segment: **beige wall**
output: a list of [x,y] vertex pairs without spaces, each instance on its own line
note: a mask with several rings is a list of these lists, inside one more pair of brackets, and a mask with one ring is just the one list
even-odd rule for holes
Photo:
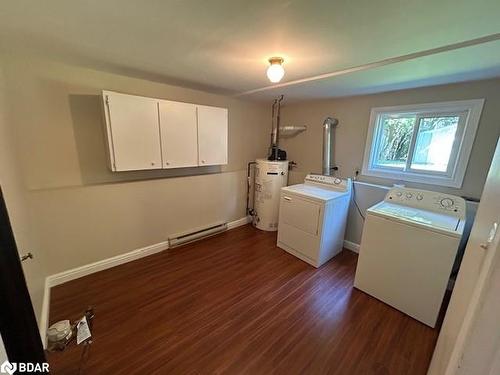
[[[419,187],[423,189],[443,191],[455,194],[476,198],[480,197],[494,150],[496,140],[500,132],[500,79],[487,80],[390,92],[370,95],[304,102],[287,105],[282,110],[283,123],[287,125],[308,125],[307,131],[293,138],[284,140],[281,144],[288,153],[290,159],[297,162],[298,166],[292,176],[292,182],[300,181],[307,172],[321,172],[322,138],[322,122],[327,115],[339,118],[339,124],[335,132],[334,154],[335,162],[339,167],[339,174],[345,176],[353,176],[356,168],[361,169],[371,107],[375,107],[481,98],[486,99],[467,170],[462,188],[458,189],[405,182],[407,186]],[[359,180],[391,186],[394,180],[360,176]]]
[[[4,62],[7,95],[12,115],[11,128],[15,140],[10,146],[18,151],[19,172],[36,236],[36,247],[47,256],[47,273],[52,274],[166,240],[169,235],[221,220],[232,221],[245,215],[246,163],[266,153],[270,127],[268,103],[257,104],[213,94],[58,63],[28,56],[9,56]],[[170,171],[152,171],[113,173],[107,169],[99,93],[102,89],[202,104],[229,107],[229,165],[221,167],[210,167]],[[289,178],[291,183],[300,182],[307,172],[321,172],[321,125],[325,116],[332,115],[340,119],[340,124],[336,131],[335,156],[341,174],[351,176],[356,168],[361,167],[370,109],[380,106],[475,98],[487,98],[463,187],[459,190],[429,186],[423,188],[448,191],[476,198],[480,195],[499,129],[500,79],[433,87],[372,95],[289,104],[283,108],[282,125],[308,125],[308,130],[295,137],[282,140],[282,146],[299,165]],[[357,243],[361,226],[352,219],[348,231],[352,240]],[[361,177],[364,181],[389,184],[393,181]]]
[[[290,174],[290,183],[300,183],[308,172],[321,173],[322,153],[322,122],[327,115],[339,118],[339,124],[335,131],[335,139],[333,149],[335,164],[339,166],[339,175],[353,177],[356,169],[361,169],[371,108],[376,107],[468,99],[482,98],[486,99],[462,188],[458,189],[431,185],[404,182],[407,186],[439,191],[475,198],[480,197],[494,150],[496,140],[500,133],[500,79],[488,80],[391,92],[369,95],[296,103],[288,105],[282,109],[283,125],[308,125],[308,130],[294,137],[282,140],[281,145],[288,153],[289,159],[298,162],[297,167]],[[372,185],[356,185],[356,200],[362,211],[381,200],[385,196],[386,190]],[[351,204],[346,232],[346,239],[356,244],[360,244],[363,225],[363,220]],[[389,186],[398,181],[364,176],[360,176],[359,180],[373,184]]]
[[30,210],[27,204],[27,191],[23,186],[19,172],[19,167],[18,160],[14,146],[13,131],[10,120],[9,112],[6,105],[5,96],[5,79],[2,71],[0,69],[0,183],[4,196],[16,242],[20,255],[29,251],[34,254],[34,259],[23,262],[23,269],[37,319],[40,323],[44,289],[45,277],[44,253],[40,249],[35,239],[34,234],[33,226],[30,220]]
[[[83,265],[166,240],[169,235],[222,220],[230,221],[245,217],[246,163],[265,154],[270,131],[269,110],[267,106],[179,87],[61,64],[37,58],[18,56],[7,58],[5,64],[9,102],[14,115],[12,125],[15,129],[16,148],[21,151],[19,158],[23,182],[28,192],[29,202],[35,221],[38,244],[50,260],[47,271],[52,274]],[[227,166],[198,168],[175,171],[152,171],[113,173],[107,169],[101,107],[99,95],[102,89],[229,108],[229,162]]]
[[8,359],[6,352],[1,336],[0,337],[0,363],[2,363],[6,360]]

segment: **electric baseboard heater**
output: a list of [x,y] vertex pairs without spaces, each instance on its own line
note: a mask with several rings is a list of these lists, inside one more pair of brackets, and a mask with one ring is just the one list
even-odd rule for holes
[[173,248],[211,236],[222,232],[228,229],[227,223],[224,222],[197,229],[191,231],[178,234],[168,238],[168,244],[169,248]]

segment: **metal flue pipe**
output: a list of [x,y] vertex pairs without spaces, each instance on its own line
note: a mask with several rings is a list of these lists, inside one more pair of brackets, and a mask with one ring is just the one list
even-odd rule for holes
[[274,100],[272,108],[272,116],[273,120],[272,137],[271,147],[279,147],[279,142],[280,120],[280,116],[281,102],[285,96],[281,95],[280,97]]
[[333,138],[332,136],[333,130],[338,124],[338,120],[331,117],[327,117],[323,123],[323,151],[322,174],[325,175],[330,175],[332,168],[331,164],[332,162],[331,158],[332,156],[332,146]]

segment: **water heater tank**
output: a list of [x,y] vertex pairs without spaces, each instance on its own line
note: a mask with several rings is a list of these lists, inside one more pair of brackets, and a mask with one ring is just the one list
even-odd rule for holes
[[255,194],[253,224],[258,229],[269,231],[277,231],[278,227],[279,207],[280,193],[281,187],[287,186],[288,174],[288,161],[269,161],[265,159],[257,159],[255,173]]

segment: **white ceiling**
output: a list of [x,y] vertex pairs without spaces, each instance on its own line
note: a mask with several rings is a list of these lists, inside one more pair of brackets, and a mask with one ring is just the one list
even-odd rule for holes
[[[238,94],[270,85],[265,75],[268,56],[285,56],[286,82],[326,73],[362,67],[357,71],[322,80],[257,92],[243,97],[265,99],[284,93],[289,98],[300,99],[347,95],[500,76],[500,1],[496,0],[367,0],[283,1],[213,0],[209,1],[181,0],[95,0],[79,1],[57,0],[16,0],[2,3],[0,10],[0,41],[5,51],[15,48],[29,49],[62,60],[87,66],[221,93]],[[463,42],[465,47],[439,50],[431,50]],[[392,58],[386,65],[369,65]],[[483,41],[465,42],[486,37]]]

